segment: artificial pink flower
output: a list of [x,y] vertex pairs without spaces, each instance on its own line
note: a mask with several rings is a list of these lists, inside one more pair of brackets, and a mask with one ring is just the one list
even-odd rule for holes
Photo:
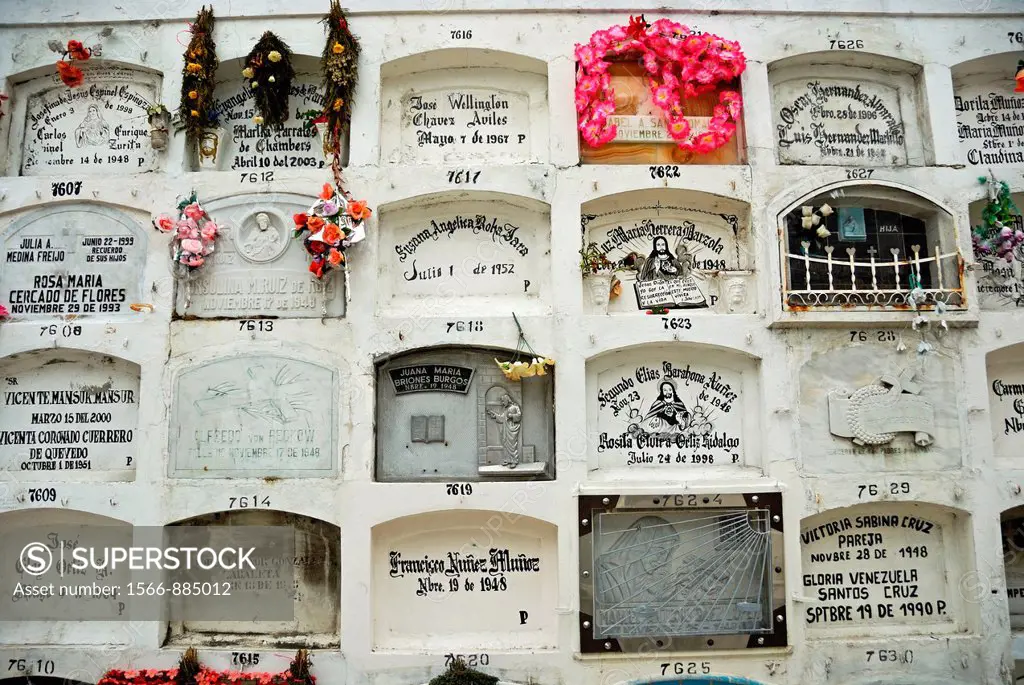
[[183,251],[194,254],[200,254],[203,248],[202,244],[199,240],[193,239],[186,239],[181,241],[181,247]]
[[186,216],[192,220],[197,221],[203,217],[205,213],[198,203],[193,203],[186,206],[183,211]]
[[170,232],[175,229],[176,223],[174,219],[165,215],[160,215],[154,222],[155,228],[160,231],[166,233]]
[[663,109],[667,108],[671,104],[672,98],[672,90],[666,86],[660,86],[655,89],[653,93],[653,102]]
[[4,305],[0,305],[0,319],[4,319],[9,317],[10,313],[8,309]]
[[201,230],[201,235],[204,240],[212,240],[217,237],[220,231],[220,227],[213,221],[206,221]]

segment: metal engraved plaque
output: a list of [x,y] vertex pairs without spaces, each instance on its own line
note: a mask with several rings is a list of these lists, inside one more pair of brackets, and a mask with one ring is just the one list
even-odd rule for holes
[[427,364],[418,366],[406,366],[388,370],[389,374],[394,385],[396,394],[400,395],[415,392],[452,392],[462,394],[467,394],[475,369],[464,367],[436,364]]
[[335,473],[337,461],[336,442],[338,379],[335,370],[314,363],[270,355],[247,355],[216,360],[184,371],[176,378],[170,430],[171,477],[323,477]]
[[585,596],[582,647],[600,645],[599,651],[609,651],[601,641],[617,646],[619,651],[631,651],[651,638],[670,643],[666,649],[684,649],[714,643],[718,649],[785,644],[784,616],[778,611],[785,606],[781,584],[781,498],[776,492],[750,495],[685,495],[642,497],[581,497],[581,561],[587,571],[580,595]]
[[16,320],[52,319],[71,315],[105,319],[122,318],[131,314],[130,305],[140,301],[146,253],[147,237],[137,221],[125,213],[106,207],[83,203],[48,208],[31,212],[14,221],[3,233],[3,258],[0,270],[0,300],[6,304]]

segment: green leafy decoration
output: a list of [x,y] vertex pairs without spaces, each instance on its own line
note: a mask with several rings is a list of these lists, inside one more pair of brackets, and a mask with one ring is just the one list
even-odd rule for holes
[[435,677],[429,681],[429,685],[496,685],[499,679],[496,677],[485,674],[468,667],[463,660],[456,658],[445,672]]

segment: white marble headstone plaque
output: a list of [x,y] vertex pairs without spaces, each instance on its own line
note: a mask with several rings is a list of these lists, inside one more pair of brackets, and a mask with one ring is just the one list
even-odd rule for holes
[[147,108],[158,99],[160,78],[158,74],[128,67],[87,65],[84,84],[74,89],[66,87],[55,73],[40,77],[18,88],[27,96],[22,165],[22,175],[29,176],[63,174],[67,172],[94,174],[134,174],[156,170],[159,160],[150,143]]
[[52,206],[20,217],[2,232],[3,258],[0,270],[0,301],[5,302],[15,319],[49,319],[71,315],[102,319],[121,318],[131,314],[130,305],[139,301],[147,252],[147,236],[138,222],[127,214],[107,207],[83,203]]
[[1015,92],[1014,76],[1019,53],[1006,53],[990,56],[980,61],[986,65],[981,72],[957,78],[954,68],[954,104],[957,120],[957,132],[967,164],[983,172],[991,165],[1024,164],[1024,94]]
[[0,375],[4,380],[2,403],[3,426],[0,430],[0,470],[14,472],[17,479],[57,481],[88,479],[127,480],[133,477],[137,464],[139,388],[139,367],[118,358],[72,350],[51,350],[19,355],[4,361]]
[[996,457],[1019,462],[1020,447],[1024,438],[1024,364],[1012,362],[991,365],[988,370],[989,402]]
[[335,473],[337,461],[337,398],[339,394],[337,372],[327,367],[304,361],[271,355],[244,355],[216,360],[182,371],[175,380],[170,432],[171,477],[323,477]]
[[263,195],[239,195],[206,203],[205,208],[224,230],[217,242],[216,251],[198,277],[186,287],[182,283],[177,290],[176,310],[178,314],[199,317],[231,317],[278,316],[288,318],[322,317],[326,307],[326,316],[343,316],[345,311],[344,276],[339,270],[318,281],[308,270],[309,259],[299,239],[293,238],[293,214],[306,211],[313,200],[299,195],[275,194],[270,197]]
[[835,165],[898,166],[907,164],[906,132],[898,88],[864,80],[808,77],[782,81],[774,86],[773,114],[779,158],[781,163]]

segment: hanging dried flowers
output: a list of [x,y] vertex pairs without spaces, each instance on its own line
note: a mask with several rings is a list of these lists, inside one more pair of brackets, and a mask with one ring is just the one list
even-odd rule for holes
[[1019,210],[1011,198],[1009,186],[1004,182],[998,182],[993,178],[979,177],[979,182],[988,186],[989,201],[981,212],[982,223],[972,229],[972,243],[976,258],[992,258],[1003,259],[1007,262],[1013,262],[1017,249],[1024,241],[1024,231],[1012,227],[1019,223]]
[[[547,375],[547,367],[553,367],[556,362],[552,359],[544,357],[537,354],[527,340],[517,316],[513,312],[513,318],[518,330],[518,338],[516,352],[511,360],[503,361],[495,359],[496,364],[508,380],[518,381],[522,378]],[[519,358],[527,353],[529,361],[524,361]]]
[[322,20],[327,34],[327,38],[321,60],[325,98],[324,116],[326,117],[327,129],[324,139],[324,154],[340,155],[340,140],[348,130],[351,117],[351,104],[357,80],[358,60],[360,49],[359,43],[349,30],[347,20],[338,0],[332,0],[330,11]]
[[214,109],[214,99],[215,79],[218,63],[213,35],[215,21],[212,9],[204,6],[197,15],[195,21],[190,27],[191,38],[184,54],[184,62],[180,106],[178,116],[190,139],[197,144],[201,140],[204,128],[216,125],[216,113]]
[[579,129],[585,142],[596,148],[614,140],[617,128],[607,120],[615,112],[615,94],[611,86],[608,57],[636,53],[647,74],[653,102],[663,111],[668,132],[681,149],[702,154],[718,149],[732,138],[742,106],[741,94],[732,90],[722,90],[706,131],[694,134],[684,112],[681,101],[717,90],[720,85],[737,79],[745,68],[745,58],[738,43],[712,34],[694,32],[686,26],[664,18],[649,24],[641,17],[631,17],[628,26],[615,26],[593,34],[588,45],[576,44],[577,75],[575,98]]
[[257,114],[253,119],[255,124],[273,128],[281,128],[289,117],[289,101],[291,84],[295,74],[291,61],[292,53],[288,46],[273,33],[268,31],[263,34],[246,59],[242,73],[253,93]]
[[62,54],[61,60],[56,63],[57,72],[63,83],[71,88],[79,87],[84,81],[84,72],[77,66],[76,62],[84,62],[95,56],[100,56],[102,50],[100,45],[96,45],[90,48],[85,47],[82,42],[75,40],[68,40],[66,46],[57,41],[49,41],[50,50]]
[[198,201],[194,190],[190,196],[181,200],[178,205],[178,219],[163,214],[154,220],[154,227],[160,232],[172,235],[171,249],[172,259],[179,274],[186,276],[203,266],[208,256],[214,252],[215,242],[222,229],[210,217]]
[[336,190],[330,183],[325,183],[317,200],[306,213],[294,214],[293,219],[295,226],[294,238],[303,238],[303,244],[311,259],[309,270],[318,280],[335,268],[343,268],[346,263],[345,251],[351,246],[365,239],[365,222],[372,214],[365,201],[352,200],[342,188]]

